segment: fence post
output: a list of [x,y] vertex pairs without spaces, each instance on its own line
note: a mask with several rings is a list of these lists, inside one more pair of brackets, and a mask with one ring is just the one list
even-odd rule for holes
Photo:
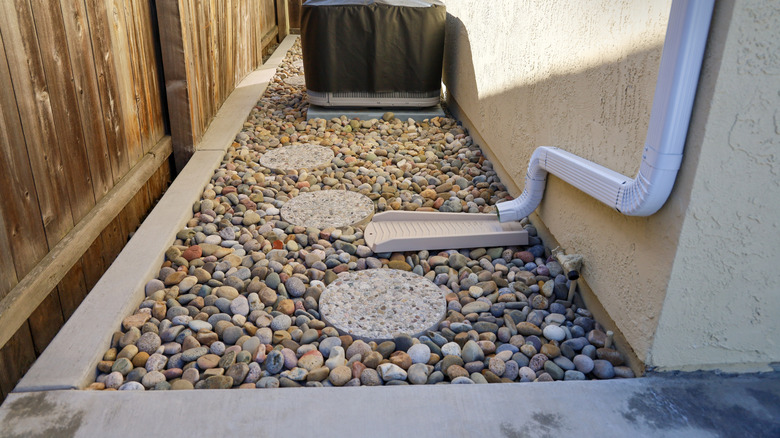
[[184,42],[179,1],[156,1],[156,5],[163,62],[165,85],[168,106],[173,153],[177,173],[181,171],[195,151],[187,77]]
[[289,33],[290,26],[289,21],[288,4],[287,0],[276,0],[276,9],[278,33],[277,40],[280,44]]

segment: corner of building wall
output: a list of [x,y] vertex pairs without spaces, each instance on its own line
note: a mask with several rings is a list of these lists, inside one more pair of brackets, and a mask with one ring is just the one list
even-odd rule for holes
[[[631,346],[615,322],[610,316],[600,301],[596,293],[592,290],[583,275],[578,281],[577,284],[579,292],[579,296],[585,306],[593,315],[595,320],[599,322],[606,330],[611,330],[614,334],[614,341],[617,348],[622,354],[628,365],[637,376],[643,375],[647,370],[647,364],[637,354]],[[536,229],[539,236],[547,247],[551,248],[560,247],[559,243],[555,238],[536,212],[529,215],[529,219]],[[587,264],[587,259],[583,262]]]

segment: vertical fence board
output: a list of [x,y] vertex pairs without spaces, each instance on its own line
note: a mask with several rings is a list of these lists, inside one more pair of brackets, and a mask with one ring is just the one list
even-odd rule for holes
[[293,30],[293,29],[300,30],[300,17],[302,6],[302,0],[288,0],[288,8],[290,29]]
[[98,281],[104,272],[109,267],[104,262],[102,254],[103,254],[104,239],[102,235],[96,239],[82,257],[82,263],[85,281],[85,286],[87,291],[91,290]]
[[140,43],[135,27],[142,18],[132,16],[133,10],[132,4],[127,0],[121,0],[114,3],[116,8],[123,12],[117,15],[117,20],[122,20],[119,24],[124,37],[123,40],[127,50],[126,62],[131,74],[127,75],[126,93],[138,119],[138,140],[141,146],[141,152],[139,158],[151,149],[154,145],[149,132],[149,113],[148,104],[149,100],[146,90],[144,63],[139,45]]
[[289,34],[289,30],[288,11],[287,12],[288,5],[287,0],[276,0],[275,4],[276,10],[276,18],[278,30],[278,34],[277,39],[279,43]]
[[104,244],[102,248],[102,256],[104,265],[107,269],[111,265],[124,246],[126,235],[123,230],[122,218],[120,213],[103,231],[102,233]]
[[[0,206],[0,214],[3,218],[4,227],[0,229],[4,241],[8,242],[13,263],[3,263],[6,268],[14,268],[17,280],[23,278],[36,262],[45,256],[48,249],[45,241],[43,224],[36,191],[33,173],[27,153],[7,60],[6,61],[4,39],[0,34],[0,89],[6,90],[0,94],[0,153],[3,158],[0,162],[0,182],[6,191]],[[1,299],[8,291],[0,291]]]
[[156,45],[157,34],[154,28],[151,3],[147,1],[131,1],[133,9],[132,20],[134,24],[139,48],[139,59],[143,66],[143,74],[142,78],[145,84],[145,97],[147,101],[148,116],[148,134],[152,144],[155,145],[165,134],[163,123],[161,95],[158,75]]
[[107,142],[115,183],[130,170],[130,163],[128,154],[125,148],[125,125],[122,121],[120,114],[119,93],[116,77],[118,73],[114,65],[108,18],[105,1],[86,0],[86,5],[90,36],[92,40],[95,70],[97,74],[100,99]]
[[[6,58],[4,40],[0,31],[0,89],[6,90],[0,94],[0,154],[3,158],[0,162],[0,183],[7,190],[0,206],[0,251],[12,257],[13,263],[3,263],[0,272],[3,278],[0,282],[0,300],[4,297],[11,289],[32,267],[33,263],[45,255],[47,248],[44,238],[44,230],[35,189],[32,172],[27,156],[20,118],[17,109],[8,63]],[[0,401],[5,398],[35,359],[35,353],[30,332],[29,324],[25,323],[5,345],[0,347]]]
[[106,0],[107,6],[110,40],[116,72],[120,73],[116,75],[121,121],[125,126],[125,143],[128,154],[130,167],[136,164],[142,157],[144,153],[140,132],[138,108],[136,104],[136,96],[134,86],[127,29],[123,4],[122,0]]
[[75,91],[72,80],[73,74],[71,68],[62,14],[58,4],[45,0],[33,0],[31,3],[40,50],[56,131],[56,136],[62,157],[65,180],[59,182],[71,194],[70,203],[74,224],[82,219],[95,204],[95,197],[92,186],[90,170],[87,161],[86,146],[81,128],[80,115]]
[[12,391],[17,382],[29,368],[35,360],[36,356],[33,346],[33,342],[28,324],[24,324],[4,346],[0,350],[0,395],[3,398]]
[[0,23],[7,57],[28,154],[35,176],[35,187],[46,233],[46,240],[51,248],[74,226],[69,203],[70,198],[65,184],[58,183],[65,179],[64,170],[55,132],[54,123],[44,71],[30,5],[26,0],[0,1]]
[[58,285],[59,294],[62,311],[63,321],[67,321],[86,296],[89,290],[86,286],[85,276],[83,267],[85,263],[81,259],[72,267],[63,279]]
[[76,91],[76,97],[81,119],[81,125],[85,143],[95,199],[101,199],[113,186],[120,175],[113,175],[104,125],[97,78],[84,1],[80,0],[61,1],[62,13],[72,72],[72,78]]
[[[16,274],[15,268],[13,263],[7,262],[5,263],[0,263],[0,300],[18,283],[18,278]],[[4,212],[0,212],[0,254],[12,256],[11,245],[6,231],[5,216]]]
[[28,319],[35,349],[36,355],[40,355],[59,330],[64,323],[58,289],[54,288],[31,315]]

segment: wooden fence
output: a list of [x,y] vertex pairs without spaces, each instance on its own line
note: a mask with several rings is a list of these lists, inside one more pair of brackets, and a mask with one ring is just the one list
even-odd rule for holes
[[209,123],[225,100],[242,78],[262,64],[264,49],[277,40],[281,41],[288,33],[286,0],[259,0],[191,1],[179,0],[157,3],[160,25],[161,39],[167,42],[163,46],[166,85],[172,113],[177,115],[171,122],[176,168],[181,169],[194,151]]
[[[0,5],[0,191],[0,355],[0,398],[1,402],[103,274],[171,180],[172,145],[194,149],[212,118],[238,82],[262,63],[263,49],[287,33],[287,6],[283,0],[1,0]],[[187,155],[180,153],[179,167],[184,165]],[[181,79],[168,75],[183,71]],[[169,14],[174,4],[176,15]]]
[[303,0],[288,0],[288,11],[290,31],[293,33],[300,33],[300,17],[302,4]]

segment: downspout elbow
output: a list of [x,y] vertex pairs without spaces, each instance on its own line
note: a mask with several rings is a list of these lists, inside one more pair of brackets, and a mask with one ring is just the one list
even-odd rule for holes
[[639,172],[635,178],[631,179],[596,163],[557,148],[539,147],[533,153],[526,177],[526,185],[521,196],[512,201],[496,204],[500,222],[519,220],[534,211],[541,201],[548,172],[625,215],[634,216],[648,216],[657,212],[670,196],[681,162],[715,0],[675,0],[672,6],[646,141]]
[[528,170],[526,176],[524,189],[521,195],[515,199],[496,204],[498,218],[500,222],[518,221],[527,216],[537,208],[542,199],[546,183],[547,171],[544,166],[546,162],[547,154],[548,150],[553,148],[543,147],[539,147],[534,152],[529,162]]

